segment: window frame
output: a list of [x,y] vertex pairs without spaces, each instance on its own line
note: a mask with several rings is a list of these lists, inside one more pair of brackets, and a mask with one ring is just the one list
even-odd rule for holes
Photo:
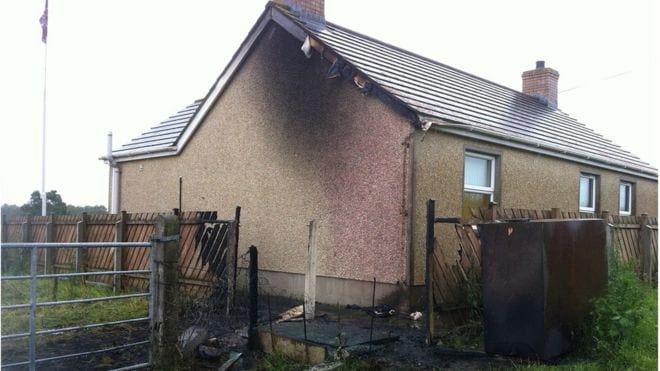
[[[490,195],[490,202],[494,201],[496,187],[495,184],[496,177],[495,179],[496,163],[497,159],[496,156],[479,153],[471,151],[464,151],[463,172],[463,193],[468,192],[484,194]],[[467,177],[466,175],[465,166],[467,157],[479,158],[489,160],[490,162],[490,187],[487,187],[475,185],[469,185],[465,182]]]
[[[633,211],[633,191],[634,187],[632,182],[624,181],[620,181],[619,186],[619,215],[626,216],[632,215]],[[622,186],[628,188],[627,201],[628,206],[628,210],[621,210],[621,190]]]
[[[578,198],[578,203],[579,211],[582,212],[595,213],[597,206],[597,190],[598,176],[593,174],[585,173],[580,173],[579,181]],[[591,189],[591,207],[585,207],[581,206],[582,202],[581,196],[582,194],[582,178],[590,179]]]

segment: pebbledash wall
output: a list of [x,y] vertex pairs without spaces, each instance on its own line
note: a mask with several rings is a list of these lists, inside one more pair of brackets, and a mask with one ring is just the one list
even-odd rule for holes
[[[416,133],[413,145],[414,151],[414,180],[413,245],[411,261],[415,286],[424,283],[426,199],[436,198],[436,214],[440,216],[461,216],[463,187],[464,152],[469,151],[495,155],[499,170],[496,179],[499,196],[496,200],[501,207],[536,209],[549,209],[557,207],[567,211],[579,211],[579,177],[581,172],[599,175],[598,211],[607,210],[614,215],[618,214],[619,182],[625,181],[634,183],[634,214],[646,213],[650,216],[657,216],[658,206],[658,186],[657,181],[631,176],[529,152],[460,137],[431,129],[425,133]],[[437,225],[436,236],[446,237],[440,244],[449,255],[455,252],[454,231]]]
[[[377,98],[362,94],[354,84],[342,78],[327,79],[328,62],[315,53],[307,60],[300,50],[300,43],[277,25],[270,24],[253,47],[252,51],[180,155],[121,163],[121,209],[129,211],[168,210],[178,206],[178,178],[183,177],[183,210],[208,209],[219,210],[220,217],[231,218],[236,204],[242,207],[239,255],[254,243],[259,249],[263,289],[279,295],[302,297],[309,220],[318,219],[318,259],[317,300],[328,303],[370,304],[373,277],[378,281],[377,298],[400,293],[403,287],[423,285],[425,261],[425,203],[428,198],[436,198],[437,215],[460,216],[462,208],[464,152],[469,149],[499,156],[498,201],[502,207],[578,210],[579,172],[600,175],[600,210],[618,211],[619,180],[635,183],[635,214],[657,215],[657,182],[584,166],[576,163],[438,132],[433,128],[427,132],[415,131],[411,122]],[[443,248],[452,254],[456,247],[452,228],[437,227]]]
[[318,259],[317,300],[330,303],[341,302],[369,305],[374,276],[378,283],[377,296],[382,297],[398,290],[407,279],[407,231],[409,219],[405,215],[408,191],[406,185],[409,156],[406,143],[413,126],[377,99],[364,95],[353,83],[341,78],[327,79],[327,72],[331,65],[316,53],[308,60],[300,50],[301,43],[277,25],[270,24],[242,66],[179,156],[121,163],[121,209],[129,211],[148,210],[169,210],[178,205],[178,178],[183,177],[182,206],[184,210],[213,209],[230,219],[236,204],[242,207],[239,255],[253,244],[258,247],[263,289],[282,295],[302,297],[304,288],[304,267],[308,241],[308,222],[314,219],[318,220]]

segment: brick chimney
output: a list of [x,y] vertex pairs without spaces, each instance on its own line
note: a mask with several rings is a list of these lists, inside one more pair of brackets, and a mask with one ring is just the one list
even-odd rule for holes
[[535,97],[550,108],[555,109],[557,108],[558,83],[559,73],[554,69],[545,67],[545,61],[537,61],[535,69],[523,72],[522,77],[523,86],[521,91],[525,94],[530,95]]
[[281,6],[287,9],[296,15],[311,28],[317,30],[321,30],[325,28],[324,4],[324,0],[272,0],[273,3]]

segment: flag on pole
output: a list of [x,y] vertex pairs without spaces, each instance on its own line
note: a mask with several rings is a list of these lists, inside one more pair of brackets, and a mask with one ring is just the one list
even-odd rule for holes
[[43,13],[40,18],[39,21],[41,25],[42,29],[42,38],[41,38],[43,43],[47,43],[48,23],[48,0],[45,0],[45,7]]

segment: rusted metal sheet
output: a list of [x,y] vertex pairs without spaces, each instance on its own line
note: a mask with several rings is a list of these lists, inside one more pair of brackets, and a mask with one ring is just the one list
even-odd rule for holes
[[590,299],[605,291],[607,283],[607,258],[605,244],[605,224],[599,219],[584,219],[580,220],[549,220],[520,223],[495,223],[478,225],[482,246],[482,275],[484,312],[485,350],[490,353],[547,359],[557,356],[567,351],[570,345],[572,333],[586,317],[590,310]]

